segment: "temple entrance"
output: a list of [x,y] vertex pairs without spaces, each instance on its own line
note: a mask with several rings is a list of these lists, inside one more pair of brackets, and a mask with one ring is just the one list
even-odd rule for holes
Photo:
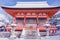
[[47,19],[48,18],[38,18],[38,25],[41,26],[42,26],[46,23]]
[[39,38],[38,31],[36,27],[37,27],[37,18],[26,18],[26,27],[27,28],[23,29],[21,37],[29,39],[34,39]]
[[37,25],[37,23],[36,18],[26,18],[26,25],[27,27],[31,26],[36,27]]
[[38,18],[38,24],[40,36],[46,36],[47,32],[46,34],[46,27],[43,25],[47,22],[47,18]]
[[24,18],[16,18],[16,22],[18,26],[23,26],[24,24]]

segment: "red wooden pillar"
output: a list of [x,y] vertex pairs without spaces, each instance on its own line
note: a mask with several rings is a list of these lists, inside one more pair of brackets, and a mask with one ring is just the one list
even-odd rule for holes
[[37,29],[38,27],[38,12],[37,14]]
[[47,22],[49,22],[49,16],[47,12]]
[[24,27],[26,27],[26,15],[24,15]]
[[16,24],[16,16],[18,13],[17,12],[13,12],[14,16],[14,21],[12,22]]
[[16,24],[16,17],[14,17],[14,22],[12,22]]

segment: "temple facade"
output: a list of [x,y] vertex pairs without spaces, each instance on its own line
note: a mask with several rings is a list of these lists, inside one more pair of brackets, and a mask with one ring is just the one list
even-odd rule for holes
[[1,6],[5,11],[13,17],[14,17],[14,24],[15,22],[18,26],[23,27],[27,27],[31,26],[35,27],[42,26],[47,22],[49,21],[49,17],[50,19],[54,14],[60,10],[60,7],[56,6],[58,7],[54,6],[49,6],[47,2],[45,1],[43,2],[16,2],[18,3],[14,6]]

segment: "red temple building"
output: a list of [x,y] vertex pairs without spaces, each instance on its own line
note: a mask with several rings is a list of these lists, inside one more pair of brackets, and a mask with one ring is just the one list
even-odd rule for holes
[[22,29],[22,27],[27,27],[31,26],[36,27],[36,28],[45,24],[49,19],[50,18],[57,12],[60,10],[60,7],[56,6],[50,6],[46,3],[48,2],[17,2],[16,6],[1,6],[7,13],[14,17],[14,22],[18,24],[17,25],[21,28],[19,29]]

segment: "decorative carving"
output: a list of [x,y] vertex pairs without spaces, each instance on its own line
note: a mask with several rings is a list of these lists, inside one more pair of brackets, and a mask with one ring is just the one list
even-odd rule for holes
[[32,15],[36,15],[36,13],[32,13]]
[[43,16],[46,16],[48,14],[44,13],[43,12]]
[[20,15],[24,15],[24,13],[20,13]]
[[42,16],[42,13],[37,14],[40,16]]
[[17,13],[18,17],[20,14],[21,13]]
[[26,15],[31,15],[31,13],[27,13]]

